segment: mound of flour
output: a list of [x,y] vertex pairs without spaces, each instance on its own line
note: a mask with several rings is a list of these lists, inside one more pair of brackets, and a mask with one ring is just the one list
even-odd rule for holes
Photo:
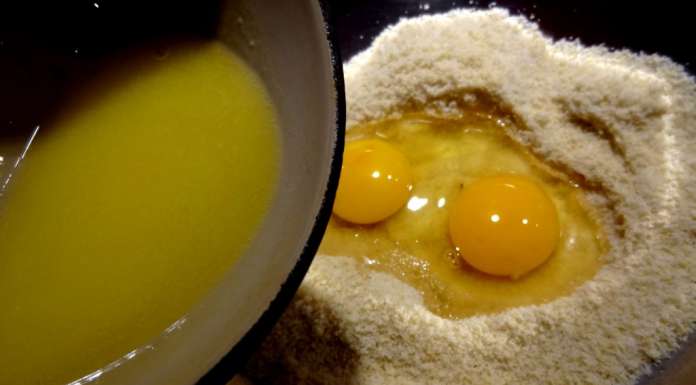
[[507,133],[554,166],[583,179],[591,186],[587,194],[601,214],[612,245],[605,268],[571,295],[543,305],[518,308],[497,314],[453,320],[436,317],[423,306],[419,293],[393,277],[361,268],[354,259],[337,256],[318,256],[291,307],[248,366],[248,375],[264,384],[356,384],[632,384],[651,364],[671,353],[696,325],[696,178],[696,83],[683,69],[666,58],[583,46],[575,42],[550,40],[530,21],[496,9],[487,11],[462,10],[405,20],[385,30],[367,50],[345,65],[349,126],[370,120],[396,116],[405,108],[422,108],[435,113],[457,114],[458,96],[484,91],[514,113],[519,122]]

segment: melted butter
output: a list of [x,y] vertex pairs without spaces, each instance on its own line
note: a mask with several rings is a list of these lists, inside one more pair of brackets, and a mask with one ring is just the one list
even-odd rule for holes
[[[353,127],[347,132],[347,140],[379,137],[393,144],[407,156],[413,168],[415,185],[407,206],[383,222],[370,226],[356,226],[332,217],[320,249],[321,254],[352,256],[368,268],[392,274],[421,292],[427,307],[434,313],[447,318],[459,318],[473,315],[498,312],[515,307],[547,302],[570,293],[581,284],[595,275],[602,265],[601,258],[608,246],[599,226],[584,202],[582,188],[564,175],[549,168],[505,134],[504,127],[514,124],[506,116],[479,109],[471,111],[456,119],[437,119],[418,113],[406,114],[402,119],[381,121]],[[561,227],[561,237],[558,248],[545,264],[519,279],[498,278],[481,273],[468,266],[453,248],[448,235],[448,208],[462,187],[480,177],[513,172],[535,179],[549,195],[557,208]]]
[[118,68],[103,74],[62,107],[58,118],[44,123],[17,169],[13,169],[26,138],[18,144],[11,138],[0,137],[0,183],[9,182],[0,201],[0,385],[65,384],[98,369],[155,338],[196,304],[232,267],[258,229],[275,189],[280,151],[274,110],[263,86],[251,69],[219,42],[173,44],[165,58],[148,49],[118,61]]

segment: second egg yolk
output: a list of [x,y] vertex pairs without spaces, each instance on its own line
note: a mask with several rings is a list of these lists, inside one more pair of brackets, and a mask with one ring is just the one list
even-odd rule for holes
[[455,202],[450,215],[449,226],[451,239],[465,261],[478,270],[492,275],[516,278],[536,268],[549,258],[558,243],[560,233],[557,213],[554,204],[545,192],[529,178],[513,175],[502,175],[479,179],[470,185],[465,187]]
[[347,221],[357,224],[369,224],[381,221],[394,214],[405,204],[409,197],[413,182],[413,178],[410,164],[404,155],[394,147],[386,142],[378,139],[367,139],[348,142],[344,152],[342,169],[333,210],[337,216]]

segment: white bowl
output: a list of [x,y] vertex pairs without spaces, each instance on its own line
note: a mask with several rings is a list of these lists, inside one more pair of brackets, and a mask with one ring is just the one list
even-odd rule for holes
[[[164,1],[139,2],[126,0],[115,2],[95,0],[81,4],[27,5],[27,9],[3,9],[0,19],[0,70],[9,64],[9,82],[0,95],[19,106],[32,106],[26,117],[27,123],[49,113],[61,100],[51,92],[29,92],[36,87],[50,91],[60,88],[46,84],[55,74],[54,65],[61,66],[80,61],[80,55],[100,54],[111,47],[126,48],[142,36],[158,38],[168,35],[159,29],[176,28],[193,20],[213,21],[214,28],[207,28],[251,65],[263,79],[277,109],[282,141],[280,179],[275,197],[260,230],[248,249],[215,289],[176,323],[150,342],[104,368],[77,380],[72,384],[144,384],[191,385],[200,380],[206,383],[225,383],[243,363],[280,315],[298,287],[312,260],[329,219],[340,168],[345,117],[341,62],[330,42],[331,35],[320,2],[312,0],[215,0],[182,6]],[[0,111],[0,119],[17,116],[10,105]],[[12,65],[16,57],[33,64],[27,68]],[[27,79],[12,79],[13,69],[19,74],[28,73]],[[35,55],[46,58],[46,62],[31,59]],[[24,116],[14,120],[22,123]]]

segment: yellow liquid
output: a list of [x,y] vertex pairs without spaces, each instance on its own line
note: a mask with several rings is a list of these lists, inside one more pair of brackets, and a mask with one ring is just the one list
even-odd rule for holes
[[[509,118],[483,109],[468,111],[462,118],[451,120],[435,119],[422,114],[410,114],[399,120],[389,120],[354,127],[347,133],[347,140],[380,137],[400,149],[408,158],[414,173],[414,187],[408,205],[383,222],[370,226],[355,226],[333,216],[320,248],[321,254],[354,256],[366,267],[393,274],[421,292],[427,307],[434,313],[447,318],[459,318],[473,315],[497,312],[514,307],[543,303],[567,294],[583,282],[593,277],[602,264],[601,257],[608,247],[598,225],[583,203],[582,189],[562,174],[550,169],[506,136],[501,125],[513,124]],[[448,231],[448,210],[462,187],[483,176],[510,173],[528,175],[548,193],[558,211],[562,234],[557,248],[549,260],[538,268],[518,279],[500,278],[481,273],[466,264],[451,243]]]
[[63,384],[82,377],[152,340],[189,310],[230,269],[257,230],[272,197],[278,173],[279,143],[274,111],[259,79],[242,61],[217,42],[173,45],[166,55],[143,52],[119,64],[123,71],[106,75],[83,93],[83,97],[67,106],[58,119],[42,127],[0,201],[0,385]]

